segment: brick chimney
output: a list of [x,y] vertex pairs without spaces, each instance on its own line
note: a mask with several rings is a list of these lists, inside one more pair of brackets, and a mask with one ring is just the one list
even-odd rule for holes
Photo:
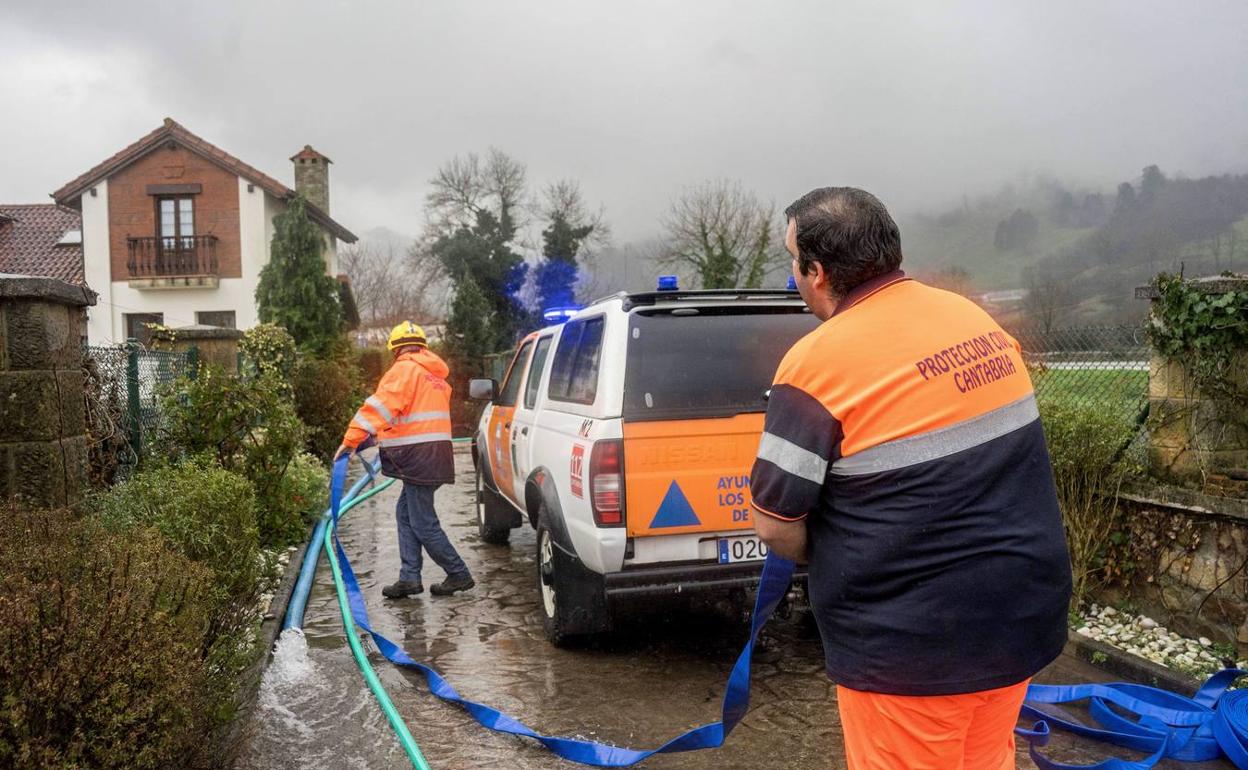
[[324,213],[329,213],[328,166],[331,162],[329,158],[318,152],[308,144],[290,159],[294,165],[296,191],[302,193],[309,202],[321,209]]

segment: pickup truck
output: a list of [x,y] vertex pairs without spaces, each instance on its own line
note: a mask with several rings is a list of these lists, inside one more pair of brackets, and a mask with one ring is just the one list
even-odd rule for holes
[[794,290],[661,291],[620,293],[566,313],[561,321],[521,339],[501,385],[492,379],[472,380],[469,396],[488,401],[473,440],[479,535],[486,543],[507,544],[512,529],[526,524],[536,529],[535,578],[546,636],[554,643],[607,630],[627,599],[755,587],[767,549],[752,529],[749,477],[762,430],[767,392],[781,358],[793,343],[818,325]]

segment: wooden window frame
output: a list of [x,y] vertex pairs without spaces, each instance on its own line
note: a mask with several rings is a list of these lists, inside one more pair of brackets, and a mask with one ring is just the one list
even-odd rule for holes
[[[198,229],[195,201],[195,194],[178,194],[176,195],[161,195],[153,196],[155,213],[155,237],[162,242],[167,238],[180,239],[194,237],[197,233],[193,232],[189,235],[182,234],[180,205],[177,203],[182,200],[187,200],[191,202],[192,222],[193,231]],[[174,228],[175,234],[171,236],[165,236],[162,231],[163,222],[161,208],[162,202],[167,200],[174,202]]]

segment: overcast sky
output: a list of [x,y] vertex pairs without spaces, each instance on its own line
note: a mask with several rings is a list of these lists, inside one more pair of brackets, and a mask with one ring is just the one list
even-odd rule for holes
[[929,2],[799,2],[460,0],[366,1],[61,2],[0,0],[0,203],[47,201],[47,193],[152,129],[166,116],[291,185],[290,156],[307,142],[331,157],[331,203],[334,216],[358,233],[380,225],[414,235],[420,228],[426,181],[438,165],[458,153],[496,146],[527,162],[532,182],[574,176],[591,202],[604,205],[619,242],[640,239],[657,232],[657,220],[679,188],[713,177],[737,178],[781,207],[815,185],[852,184],[870,189],[901,214],[933,209],[1029,173],[1046,172],[1079,183],[1106,186],[1137,175],[1149,163],[1192,176],[1248,169],[1248,2]]

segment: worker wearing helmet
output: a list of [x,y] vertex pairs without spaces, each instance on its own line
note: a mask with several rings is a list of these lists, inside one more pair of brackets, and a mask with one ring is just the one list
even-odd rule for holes
[[379,447],[383,474],[402,481],[403,487],[396,510],[401,566],[398,581],[382,589],[385,598],[397,599],[422,593],[422,548],[448,575],[442,583],[431,586],[430,593],[440,596],[471,589],[476,583],[440,525],[433,503],[437,487],[455,481],[451,437],[449,368],[441,358],[428,349],[424,329],[408,320],[393,328],[386,346],[394,353],[395,363],[382,377],[374,394],[368,397],[352,419],[335,458],[355,452],[364,441],[375,441]]
[[786,243],[798,292],[822,324],[790,349],[776,372],[751,483],[757,533],[779,555],[808,562],[810,602],[823,640],[827,673],[835,682],[849,770],[1013,770],[1013,731],[1030,678],[1059,655],[1066,640],[1071,573],[1051,467],[1034,394],[1018,344],[989,315],[965,298],[917,282],[902,274],[900,232],[880,200],[856,188],[822,188],[802,197],[787,209]]

